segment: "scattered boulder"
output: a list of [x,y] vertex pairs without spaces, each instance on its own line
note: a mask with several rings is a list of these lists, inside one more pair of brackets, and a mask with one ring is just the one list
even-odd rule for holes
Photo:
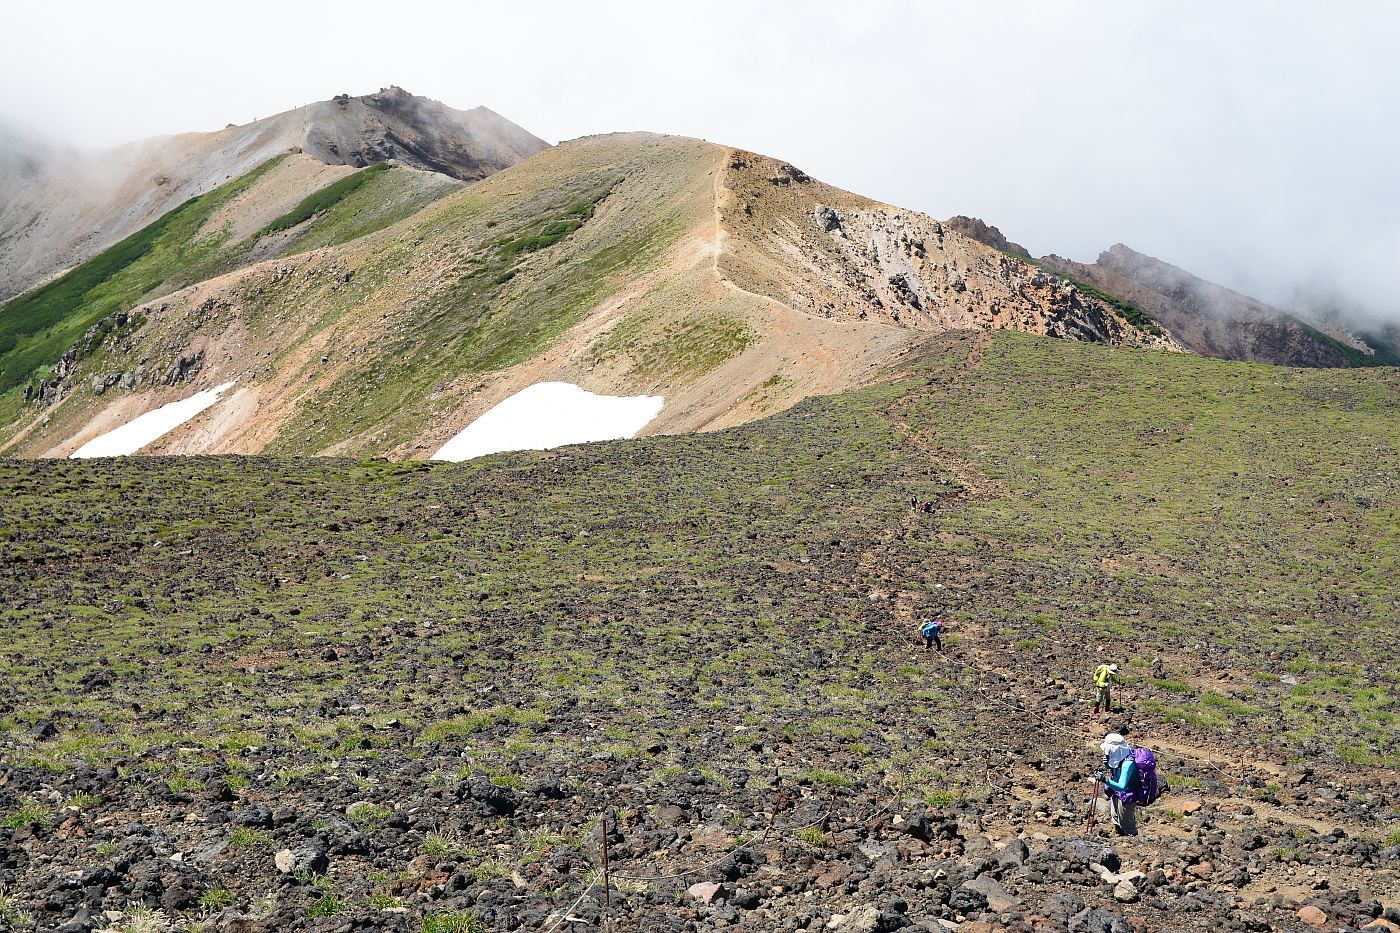
[[293,848],[279,850],[274,857],[275,866],[282,874],[319,874],[325,872],[329,865],[329,861],[324,851],[319,846],[304,844]]
[[1073,933],[1133,933],[1132,926],[1124,920],[1111,912],[1097,908],[1090,908],[1072,917],[1068,928]]
[[489,810],[498,815],[508,815],[514,813],[520,802],[519,796],[514,790],[496,785],[484,777],[473,777],[469,784],[469,792],[473,799],[486,805]]
[[1001,913],[1018,909],[1022,906],[1020,901],[1009,893],[1003,885],[991,876],[984,874],[964,882],[961,887],[965,890],[974,891],[982,895],[986,900],[987,907],[992,910]]
[[703,904],[711,904],[719,897],[723,889],[720,884],[713,882],[697,882],[689,887],[686,891],[687,896]]
[[836,210],[825,205],[818,205],[813,212],[817,221],[827,233],[835,233],[842,230],[841,219]]
[[29,730],[28,734],[30,738],[39,741],[46,741],[56,737],[58,734],[58,730],[52,720],[42,720]]
[[1323,928],[1327,925],[1328,919],[1325,913],[1317,907],[1312,905],[1305,905],[1298,910],[1298,918],[1304,923],[1311,927],[1319,929]]
[[890,933],[908,926],[910,922],[907,917],[893,910],[882,910],[872,905],[864,905],[843,916],[839,921],[833,916],[834,923],[828,923],[827,928],[835,933]]
[[1004,846],[995,859],[999,865],[1006,867],[1018,866],[1023,865],[1029,856],[1029,847],[1022,839],[1013,839]]
[[234,824],[245,827],[269,829],[273,826],[272,814],[266,807],[254,805],[238,809],[233,811],[231,819]]

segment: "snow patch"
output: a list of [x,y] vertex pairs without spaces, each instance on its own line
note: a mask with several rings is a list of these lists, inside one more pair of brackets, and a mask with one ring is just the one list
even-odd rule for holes
[[218,402],[221,395],[233,386],[234,382],[227,382],[213,388],[201,391],[185,399],[167,404],[141,415],[129,422],[89,441],[71,454],[71,458],[86,458],[130,455],[136,452]]
[[434,455],[433,459],[459,461],[494,453],[518,450],[541,450],[571,444],[633,437],[660,412],[665,403],[664,396],[615,397],[593,394],[573,384],[558,382],[544,382],[529,386],[490,409],[452,438]]

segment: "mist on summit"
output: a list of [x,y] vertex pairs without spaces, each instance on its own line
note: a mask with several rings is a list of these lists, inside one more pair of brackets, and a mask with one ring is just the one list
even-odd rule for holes
[[222,128],[344,93],[356,95],[393,83],[458,108],[483,103],[552,142],[594,133],[638,129],[695,136],[787,159],[838,186],[938,216],[983,217],[1035,251],[1087,262],[1117,242],[1289,311],[1334,307],[1350,318],[1400,318],[1390,270],[1400,252],[1399,124],[1393,118],[1400,78],[1400,7],[1376,0],[1330,7],[1249,2],[1227,4],[1074,0],[1052,4],[875,2],[805,4],[800,15],[781,5],[721,1],[704,6],[550,2],[522,7],[425,3],[419,17],[395,17],[376,4],[260,6],[267,16],[226,17],[168,2],[144,2],[139,16],[112,5],[85,4],[83,29],[74,29],[62,6],[31,4],[9,10],[0,41],[0,81],[24,92],[0,95],[0,123],[19,123],[63,145],[104,148],[153,135]]

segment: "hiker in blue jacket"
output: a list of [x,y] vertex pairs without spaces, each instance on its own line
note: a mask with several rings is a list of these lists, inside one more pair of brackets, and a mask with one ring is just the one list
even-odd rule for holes
[[1108,733],[1100,747],[1104,754],[1104,768],[1097,776],[1104,784],[1109,812],[1118,835],[1137,835],[1136,804],[1131,798],[1130,792],[1136,790],[1139,777],[1132,746],[1120,733]]
[[925,642],[926,651],[931,652],[934,645],[937,645],[939,652],[944,651],[941,640],[942,618],[942,613],[935,613],[932,617],[921,625],[919,631]]

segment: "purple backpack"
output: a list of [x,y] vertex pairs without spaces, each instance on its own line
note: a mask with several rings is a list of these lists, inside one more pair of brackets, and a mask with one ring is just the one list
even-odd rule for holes
[[1125,802],[1132,802],[1139,805],[1150,805],[1160,797],[1160,789],[1157,774],[1157,765],[1155,755],[1150,749],[1143,747],[1134,747],[1132,757],[1137,769],[1137,779],[1132,789],[1125,792],[1115,792],[1118,797]]

